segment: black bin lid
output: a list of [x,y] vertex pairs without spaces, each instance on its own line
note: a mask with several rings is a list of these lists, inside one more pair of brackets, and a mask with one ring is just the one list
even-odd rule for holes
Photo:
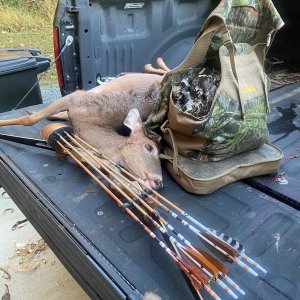
[[0,76],[3,75],[11,74],[17,72],[19,72],[35,68],[39,67],[38,66],[38,64],[35,58],[31,57],[12,57],[14,58],[4,60],[0,60]]

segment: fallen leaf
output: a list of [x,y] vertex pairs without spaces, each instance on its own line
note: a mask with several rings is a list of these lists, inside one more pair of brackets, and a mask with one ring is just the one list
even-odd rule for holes
[[4,210],[4,215],[8,213],[13,213],[14,211],[14,209],[12,208],[8,208]]
[[13,231],[17,229],[17,228],[21,228],[26,225],[26,224],[28,221],[28,219],[23,219],[25,220],[17,221],[12,227],[12,229]]
[[0,269],[3,273],[2,277],[5,279],[10,279],[11,277],[7,270],[4,268],[0,267]]
[[47,245],[43,239],[38,239],[37,241],[29,243],[19,243],[15,245],[15,254],[10,258],[18,259],[17,264],[10,264],[10,268],[16,272],[28,272],[33,270],[40,266],[43,261],[43,259],[39,259],[39,253],[47,247]]

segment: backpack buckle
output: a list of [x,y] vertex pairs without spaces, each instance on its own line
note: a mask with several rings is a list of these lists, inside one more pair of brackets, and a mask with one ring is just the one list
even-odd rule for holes
[[233,40],[232,39],[229,31],[225,31],[227,32],[223,33],[222,37],[223,41],[223,43],[226,47],[233,44]]

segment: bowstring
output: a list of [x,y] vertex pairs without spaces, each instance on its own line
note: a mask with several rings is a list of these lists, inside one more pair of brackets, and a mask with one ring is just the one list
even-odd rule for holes
[[14,108],[11,109],[11,111],[16,110],[23,102],[30,93],[39,83],[44,77],[47,73],[53,66],[57,61],[66,49],[66,48],[72,44],[74,39],[73,38],[70,34],[67,38],[66,37],[65,43],[59,54],[46,70],[40,76],[37,80],[29,90],[17,104]]

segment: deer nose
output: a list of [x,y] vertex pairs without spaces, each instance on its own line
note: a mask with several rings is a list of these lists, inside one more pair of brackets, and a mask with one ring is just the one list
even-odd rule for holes
[[161,176],[150,176],[146,173],[145,172],[144,182],[147,187],[150,188],[157,190],[163,187],[163,185],[162,178],[156,178]]
[[153,180],[149,180],[150,185],[152,189],[157,190],[158,190],[163,187],[163,183],[161,179],[151,179]]
[[154,180],[155,185],[155,189],[157,190],[163,187],[163,183],[162,180],[158,179],[156,180]]

